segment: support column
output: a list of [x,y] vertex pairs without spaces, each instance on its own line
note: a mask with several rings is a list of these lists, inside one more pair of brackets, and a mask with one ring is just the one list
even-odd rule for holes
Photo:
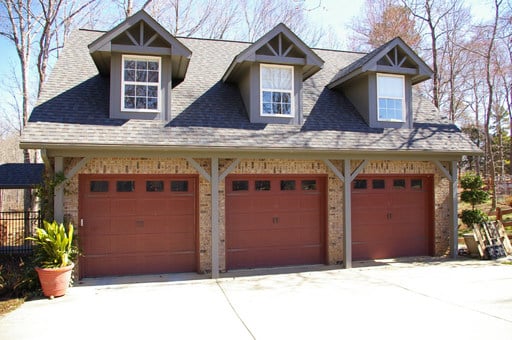
[[452,241],[451,244],[451,257],[456,260],[458,253],[458,176],[457,161],[451,161],[450,167],[451,169],[450,195],[452,199],[452,228],[451,237]]
[[213,279],[219,278],[219,202],[218,198],[219,186],[219,163],[217,157],[213,157],[211,160],[211,238],[212,246],[211,257],[212,263],[211,274]]
[[[63,221],[64,215],[63,203],[64,205],[64,189],[63,185],[59,185],[55,188],[54,195],[54,220],[60,223],[64,222]],[[63,163],[63,157],[55,157],[55,167],[54,172],[55,174],[63,172],[64,168]]]
[[344,267],[346,269],[352,268],[352,242],[351,207],[351,178],[350,174],[351,172],[350,163],[350,159],[344,159],[344,173],[345,177],[344,188],[344,245],[343,249]]

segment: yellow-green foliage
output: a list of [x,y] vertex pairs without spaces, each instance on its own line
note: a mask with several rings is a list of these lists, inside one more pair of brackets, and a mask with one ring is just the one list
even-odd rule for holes
[[67,231],[62,223],[52,222],[43,221],[43,228],[37,228],[33,237],[29,237],[28,239],[34,241],[35,246],[34,251],[35,261],[38,266],[45,268],[54,268],[69,266],[77,252],[76,248],[73,244],[73,233],[74,229],[72,224],[69,224]]

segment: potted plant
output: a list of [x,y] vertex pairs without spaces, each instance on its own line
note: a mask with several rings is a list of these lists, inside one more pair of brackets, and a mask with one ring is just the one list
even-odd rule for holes
[[65,294],[71,280],[71,276],[74,265],[72,261],[76,256],[78,252],[77,248],[73,243],[73,235],[74,229],[72,223],[66,228],[62,223],[43,221],[43,228],[36,228],[34,235],[28,239],[34,241],[34,260],[37,267],[35,268],[38,274],[44,295],[51,298],[61,296]]
[[[483,181],[479,175],[472,173],[467,173],[461,177],[461,186],[463,190],[461,193],[461,201],[467,203],[471,204],[471,209],[464,209],[461,213],[461,221],[471,229],[473,229],[474,224],[479,224],[488,220],[487,214],[481,210],[474,207],[478,204],[484,203],[489,197],[488,193],[482,189]],[[470,254],[475,255],[479,254],[476,240],[473,233],[467,233],[463,235],[467,247]]]

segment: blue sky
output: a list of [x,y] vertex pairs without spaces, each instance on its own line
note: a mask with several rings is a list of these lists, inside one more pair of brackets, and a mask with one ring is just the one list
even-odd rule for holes
[[[321,8],[314,11],[313,21],[332,27],[341,41],[343,46],[347,45],[345,39],[346,35],[346,27],[352,18],[360,13],[365,2],[364,0],[321,0]],[[13,82],[12,75],[13,66],[17,64],[17,58],[15,50],[7,39],[0,37],[0,110],[9,110],[6,100],[10,100],[10,96],[5,88]],[[473,16],[483,19],[491,15],[492,6],[490,0],[466,0],[472,7]],[[311,8],[317,6],[319,0],[305,0],[305,6]],[[0,120],[4,114],[0,112]]]

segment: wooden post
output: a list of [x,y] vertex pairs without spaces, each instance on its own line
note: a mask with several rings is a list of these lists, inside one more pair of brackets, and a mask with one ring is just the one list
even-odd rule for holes
[[[54,220],[60,223],[63,223],[64,211],[63,207],[64,201],[64,185],[59,185],[55,188],[54,207]],[[63,157],[55,157],[55,165],[54,174],[64,171],[63,162]]]
[[219,189],[219,176],[218,157],[212,157],[211,162],[211,225],[212,223],[211,230],[212,262],[211,275],[213,279],[219,278],[219,201],[218,197]]

